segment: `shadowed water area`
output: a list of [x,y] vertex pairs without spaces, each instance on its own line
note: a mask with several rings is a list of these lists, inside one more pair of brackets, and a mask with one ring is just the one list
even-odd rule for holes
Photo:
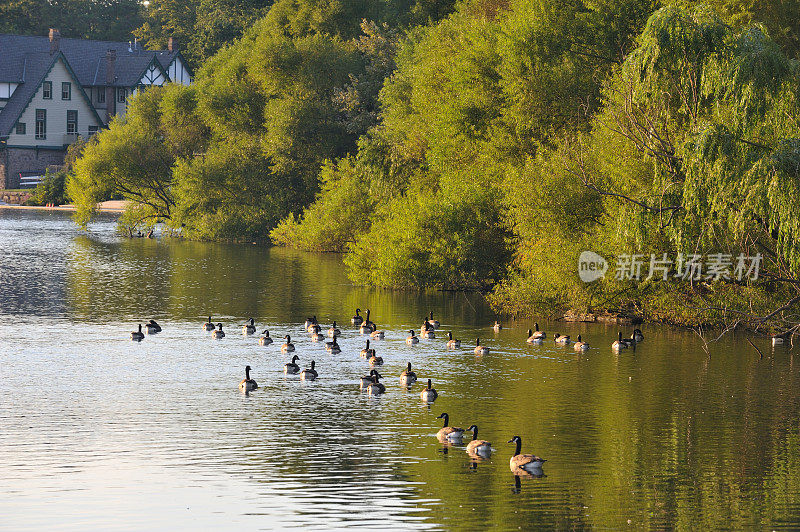
[[[743,336],[729,335],[705,351],[694,333],[657,326],[642,327],[646,339],[635,349],[615,355],[609,348],[619,329],[599,324],[541,323],[549,338],[540,347],[525,343],[530,322],[508,322],[498,334],[490,329],[495,317],[479,295],[447,292],[410,293],[356,287],[347,279],[339,257],[252,246],[118,238],[112,218],[100,219],[87,234],[78,232],[64,213],[0,211],[0,528],[118,529],[183,527],[322,528],[529,529],[535,527],[584,528],[800,528],[800,369],[789,345],[772,349],[764,339],[754,339],[767,356],[762,361]],[[369,398],[358,386],[370,367],[359,355],[365,339],[349,321],[356,307],[368,309],[387,339],[371,342],[386,363],[380,369],[387,393]],[[473,462],[461,446],[444,447],[435,439],[441,412],[449,412],[451,426],[478,425],[480,438],[493,442],[492,459]],[[516,478],[508,468],[513,445],[505,442],[518,433],[523,439],[523,451],[547,458],[542,477]],[[308,383],[282,373],[281,337],[291,333],[302,368],[315,359],[320,379]],[[331,355],[303,331],[304,319],[316,314],[325,331],[335,319],[342,329],[341,354]],[[408,361],[421,379],[431,378],[441,397],[431,406],[420,402],[421,383],[405,390],[397,379]],[[407,329],[417,329],[429,310],[442,322],[435,339],[406,346]],[[583,355],[552,343],[552,332],[581,334],[593,347]],[[250,316],[277,341],[260,347],[257,335],[244,337],[240,328]],[[163,326],[163,332],[132,343],[128,333],[152,317]],[[247,396],[236,388],[247,364],[260,388]],[[218,342],[200,327],[210,313],[228,335]],[[478,335],[492,352],[477,358],[471,350]],[[461,349],[446,350],[446,331],[465,342]]]

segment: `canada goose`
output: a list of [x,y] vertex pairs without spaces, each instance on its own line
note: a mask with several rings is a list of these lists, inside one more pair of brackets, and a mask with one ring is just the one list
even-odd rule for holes
[[254,324],[254,319],[250,317],[249,322],[249,323],[242,326],[242,333],[246,335],[251,335],[255,333],[256,332],[256,328]]
[[433,310],[429,312],[428,322],[436,329],[440,328],[440,323],[439,321],[434,319],[433,314]]
[[341,349],[335,338],[334,338],[333,342],[326,342],[326,349],[329,353],[333,354],[337,354],[341,352]]
[[373,352],[372,356],[368,360],[371,366],[382,365],[383,365],[384,362],[382,357],[377,355]]
[[427,387],[421,391],[420,396],[422,401],[429,402],[433,402],[438,396],[437,391],[432,387],[432,383],[431,379],[427,379]]
[[366,341],[366,346],[365,348],[361,350],[360,355],[361,358],[368,358],[372,357],[375,353],[375,349],[370,348],[370,341],[368,338]]
[[633,330],[632,338],[635,342],[639,342],[643,341],[644,337],[641,330],[637,328]]
[[355,314],[351,319],[351,323],[354,325],[359,325],[365,320],[359,314],[361,309],[357,308],[355,312]]
[[212,332],[212,337],[215,339],[220,339],[225,337],[225,334],[222,330],[222,323],[218,323],[217,325],[217,329]]
[[264,330],[259,340],[259,344],[263,346],[269,345],[273,343],[273,339],[271,338],[268,330]]
[[360,377],[360,386],[362,389],[367,387],[373,383],[373,375],[377,375],[379,378],[383,378],[376,369],[371,369],[368,375]]
[[442,442],[449,442],[460,443],[464,433],[464,429],[456,427],[449,427],[449,415],[446,413],[442,413],[435,419],[443,419],[443,427],[437,433],[437,439]]
[[485,440],[478,439],[478,427],[474,424],[465,430],[473,432],[473,437],[466,447],[466,452],[472,455],[485,457],[491,454],[492,449],[491,447],[491,443]]
[[293,343],[291,342],[291,338],[289,334],[285,335],[285,342],[281,347],[281,352],[288,353],[286,352],[291,352],[295,351],[295,347]]
[[406,342],[408,345],[412,345],[418,343],[419,339],[415,334],[414,330],[409,330],[410,335],[407,337]]
[[284,374],[295,374],[299,373],[300,369],[299,365],[296,364],[296,361],[300,358],[296,355],[294,355],[291,360],[291,362],[284,364]]
[[138,331],[134,331],[130,333],[130,336],[131,340],[137,341],[141,341],[144,337],[144,333],[142,331],[142,326],[140,323],[138,326]]
[[510,460],[510,468],[513,473],[526,472],[535,472],[541,469],[543,464],[546,460],[534,455],[525,454],[521,454],[522,439],[518,436],[514,436],[508,443],[516,442],[516,449],[514,454]]
[[312,381],[316,379],[318,375],[317,371],[315,369],[315,362],[316,361],[312,360],[309,368],[302,370],[301,375],[300,373],[301,380],[308,380]]
[[333,322],[332,326],[328,329],[327,334],[329,337],[333,338],[341,335],[341,331],[337,326],[336,321],[333,321]]
[[420,328],[420,335],[422,335],[426,332],[430,330],[434,330],[433,326],[430,323],[427,318],[426,318]]
[[212,331],[215,329],[215,325],[212,321],[212,317],[210,315],[207,322],[203,324],[203,329],[206,331]]
[[370,320],[370,316],[371,312],[370,309],[367,309],[366,317],[363,326],[365,326],[370,329],[369,330],[368,332],[375,331],[377,328],[375,323]]
[[154,320],[152,319],[145,325],[147,333],[148,334],[154,334],[158,333],[162,331],[162,329],[158,323]]
[[307,331],[311,333],[310,328],[316,325],[318,325],[318,321],[315,315],[311,317],[306,319],[305,324],[304,326]]
[[561,335],[555,332],[554,337],[554,342],[561,345],[567,345],[571,342],[570,335]]
[[584,351],[589,349],[589,344],[585,342],[582,341],[582,338],[580,334],[579,334],[577,338],[577,342],[574,345],[574,350],[577,351]]
[[473,352],[477,355],[484,355],[489,354],[490,351],[488,347],[482,346],[478,337],[476,340],[476,346]]
[[627,343],[623,340],[621,331],[619,332],[618,333],[618,338],[617,340],[613,342],[611,346],[613,350],[619,350],[628,348],[628,343]]
[[410,362],[408,362],[406,370],[403,371],[400,376],[400,381],[401,385],[409,386],[416,382],[417,378],[416,373],[412,371]]
[[460,348],[461,342],[461,341],[457,339],[453,339],[452,334],[452,332],[448,332],[448,341],[446,345],[447,347],[452,349],[459,348]]
[[248,365],[245,369],[246,375],[245,379],[241,381],[239,385],[239,389],[243,391],[251,391],[257,389],[258,385],[255,380],[251,379],[250,376],[251,367]]
[[385,335],[384,331],[380,330],[376,330],[371,333],[370,332],[370,337],[374,339],[384,339]]
[[326,338],[320,331],[318,326],[311,328],[310,337],[312,341],[317,342],[324,340]]
[[531,338],[534,341],[538,340],[542,340],[546,339],[546,333],[542,331],[539,330],[539,326],[538,322],[534,324],[534,330],[533,335],[529,334],[529,338],[528,341],[531,342]]
[[435,335],[433,326],[426,320],[424,324],[421,329],[421,334],[422,338],[427,339],[434,339]]
[[775,335],[771,337],[771,342],[773,346],[775,345],[779,345],[784,343],[784,337]]
[[376,372],[372,377],[372,382],[367,388],[367,392],[372,395],[377,395],[381,394],[385,392],[385,386],[379,382],[380,375]]
[[494,325],[493,326],[493,330],[496,332],[501,330],[502,328],[502,326],[499,321],[495,321]]

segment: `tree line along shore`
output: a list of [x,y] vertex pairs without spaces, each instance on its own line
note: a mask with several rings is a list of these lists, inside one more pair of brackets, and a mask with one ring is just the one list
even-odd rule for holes
[[[513,0],[338,2],[279,0],[273,4],[230,11],[249,15],[229,22],[229,33],[187,40],[187,53],[197,70],[194,85],[153,88],[134,98],[126,116],[78,147],[65,173],[65,193],[76,206],[76,221],[85,226],[99,201],[122,197],[130,202],[119,223],[144,230],[158,222],[191,239],[262,241],[304,250],[341,253],[353,282],[370,286],[482,290],[499,313],[511,315],[616,314],[697,327],[711,325],[792,334],[799,320],[792,314],[799,292],[800,156],[800,2],[667,2],[632,0],[594,4],[577,1]],[[586,249],[605,257],[669,257],[674,268],[662,277],[613,275],[587,283],[578,276],[578,259]],[[688,256],[760,257],[759,276],[684,274],[682,261]],[[146,10],[139,36],[157,44],[159,23],[195,36],[201,20],[158,22]]]

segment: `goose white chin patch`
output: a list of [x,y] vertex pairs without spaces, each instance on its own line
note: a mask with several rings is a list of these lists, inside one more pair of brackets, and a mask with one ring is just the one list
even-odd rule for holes
[[591,251],[583,251],[578,258],[578,273],[580,278],[583,282],[590,283],[604,277],[608,269],[608,263],[605,258]]

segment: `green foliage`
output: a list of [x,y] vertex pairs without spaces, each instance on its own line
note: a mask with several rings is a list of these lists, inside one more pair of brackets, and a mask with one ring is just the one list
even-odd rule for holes
[[497,230],[502,226],[497,192],[486,189],[478,188],[464,191],[463,195],[452,197],[443,193],[408,196],[396,199],[379,210],[380,223],[376,223],[353,244],[345,260],[354,282],[361,284],[396,287],[485,288],[493,285],[501,275],[509,253],[505,232]]
[[58,28],[63,37],[103,40],[126,41],[131,39],[131,32],[142,23],[142,4],[137,0],[109,0],[102,2],[87,0],[66,0],[56,1],[34,0],[0,0],[0,33],[47,36],[49,28]]
[[67,174],[63,171],[52,172],[48,169],[43,178],[37,185],[31,197],[25,201],[25,205],[43,206],[49,204],[60,205],[66,203],[66,193],[65,186]]

